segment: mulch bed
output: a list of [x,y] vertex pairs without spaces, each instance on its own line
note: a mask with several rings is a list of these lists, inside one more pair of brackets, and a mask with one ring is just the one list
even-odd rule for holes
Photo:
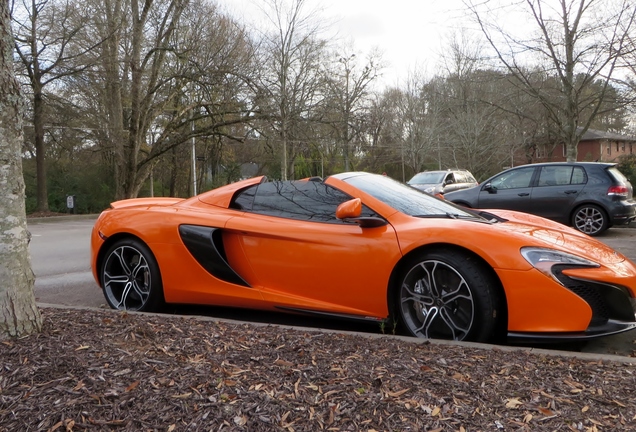
[[112,311],[43,308],[44,332],[18,340],[0,340],[0,431],[156,430],[161,431],[304,431],[313,430],[346,431],[494,431],[558,431],[636,430],[636,365],[618,361],[590,360],[518,350],[496,349],[411,341],[392,337],[363,336],[189,318],[120,313]]

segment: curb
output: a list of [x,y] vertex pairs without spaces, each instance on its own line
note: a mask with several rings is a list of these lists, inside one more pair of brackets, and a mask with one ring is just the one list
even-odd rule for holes
[[66,221],[71,220],[84,220],[97,219],[100,214],[91,214],[69,215],[71,214],[63,216],[58,216],[26,218],[27,224],[34,223],[43,223],[49,222],[54,223]]
[[[246,324],[261,327],[272,327],[317,333],[343,334],[374,339],[388,338],[416,344],[432,344],[446,346],[455,346],[467,348],[507,352],[525,352],[529,354],[568,358],[574,358],[582,360],[616,362],[636,365],[636,357],[631,357],[616,355],[552,350],[540,348],[507,346],[480,343],[416,338],[406,336],[358,332],[317,328],[311,327],[292,326],[268,323],[249,322],[197,315],[189,315],[167,314],[140,312],[128,312],[126,313],[161,317],[167,319],[177,318],[182,319],[191,319],[209,322],[221,322],[231,324]],[[61,305],[57,304],[36,303],[38,308],[48,308],[82,310],[105,313],[122,313],[116,310],[103,308]]]

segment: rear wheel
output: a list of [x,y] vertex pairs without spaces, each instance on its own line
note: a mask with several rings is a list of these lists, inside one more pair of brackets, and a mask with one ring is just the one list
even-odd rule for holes
[[163,305],[163,289],[158,265],[150,249],[140,241],[132,238],[118,240],[107,251],[100,270],[100,278],[105,298],[112,309],[136,311],[158,311]]
[[588,204],[576,209],[572,217],[572,225],[579,231],[591,236],[595,236],[600,234],[609,228],[609,219],[604,210],[596,205]]
[[397,293],[396,314],[407,333],[415,337],[485,342],[493,340],[499,333],[499,317],[503,315],[499,308],[500,301],[497,291],[497,282],[488,270],[471,255],[452,251],[435,251],[422,253],[409,261],[401,278]]

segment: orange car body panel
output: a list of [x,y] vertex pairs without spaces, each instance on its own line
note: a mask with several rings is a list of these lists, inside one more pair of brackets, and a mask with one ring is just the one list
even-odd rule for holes
[[[105,211],[97,221],[91,238],[93,271],[97,282],[98,255],[106,238],[124,233],[138,237],[150,247],[161,267],[172,269],[161,273],[166,302],[235,306],[261,309],[294,308],[382,319],[389,315],[387,303],[390,275],[404,256],[426,247],[461,248],[476,254],[492,268],[504,287],[508,311],[508,330],[520,332],[570,332],[585,331],[593,314],[588,304],[574,293],[530,265],[519,252],[523,247],[532,246],[556,249],[594,259],[601,264],[601,268],[566,270],[567,275],[624,286],[632,297],[636,297],[636,267],[622,255],[598,241],[559,224],[534,216],[499,210],[489,211],[510,220],[493,229],[492,225],[448,218],[422,219],[408,216],[341,180],[330,177],[325,182],[356,198],[389,222],[383,227],[363,228],[355,224],[335,224],[311,222],[261,215],[228,208],[235,193],[245,187],[260,183],[264,178],[257,177],[220,188],[187,200],[154,198],[113,202],[114,209]],[[183,224],[220,228],[228,264],[251,286],[238,286],[215,278],[194,260],[180,238],[178,227]]]
[[[241,214],[229,220],[226,226],[227,235],[236,237],[245,255],[238,260],[250,263],[251,270],[246,277],[247,281],[261,289],[265,300],[282,307],[296,307],[381,318],[388,316],[386,297],[387,282],[394,267],[401,255],[393,228],[389,225],[371,229],[364,229],[352,224],[311,223],[251,214]],[[316,271],[317,267],[325,271]]]

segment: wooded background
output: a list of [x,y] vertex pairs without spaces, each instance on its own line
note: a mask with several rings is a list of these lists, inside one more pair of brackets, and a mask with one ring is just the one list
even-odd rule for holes
[[[268,19],[261,28],[250,28],[223,11],[221,0],[14,0],[11,11],[16,53],[16,68],[28,105],[23,156],[27,212],[66,212],[66,195],[75,195],[75,213],[98,213],[113,200],[141,196],[189,196],[250,175],[265,174],[273,178],[294,179],[354,170],[384,173],[403,181],[422,170],[455,167],[468,169],[480,180],[509,166],[532,162],[539,152],[566,143],[569,161],[586,157],[575,152],[579,138],[589,128],[632,135],[636,62],[634,32],[635,5],[622,0],[524,0],[508,6],[503,2],[467,3],[466,16],[474,27],[448,36],[445,53],[432,72],[413,70],[401,84],[387,87],[381,81],[383,62],[380,52],[360,53],[354,45],[329,37],[322,17],[308,8],[307,0],[262,0]],[[523,34],[506,22],[509,11],[527,17]],[[634,173],[634,156],[621,162],[621,168],[628,176]]]

